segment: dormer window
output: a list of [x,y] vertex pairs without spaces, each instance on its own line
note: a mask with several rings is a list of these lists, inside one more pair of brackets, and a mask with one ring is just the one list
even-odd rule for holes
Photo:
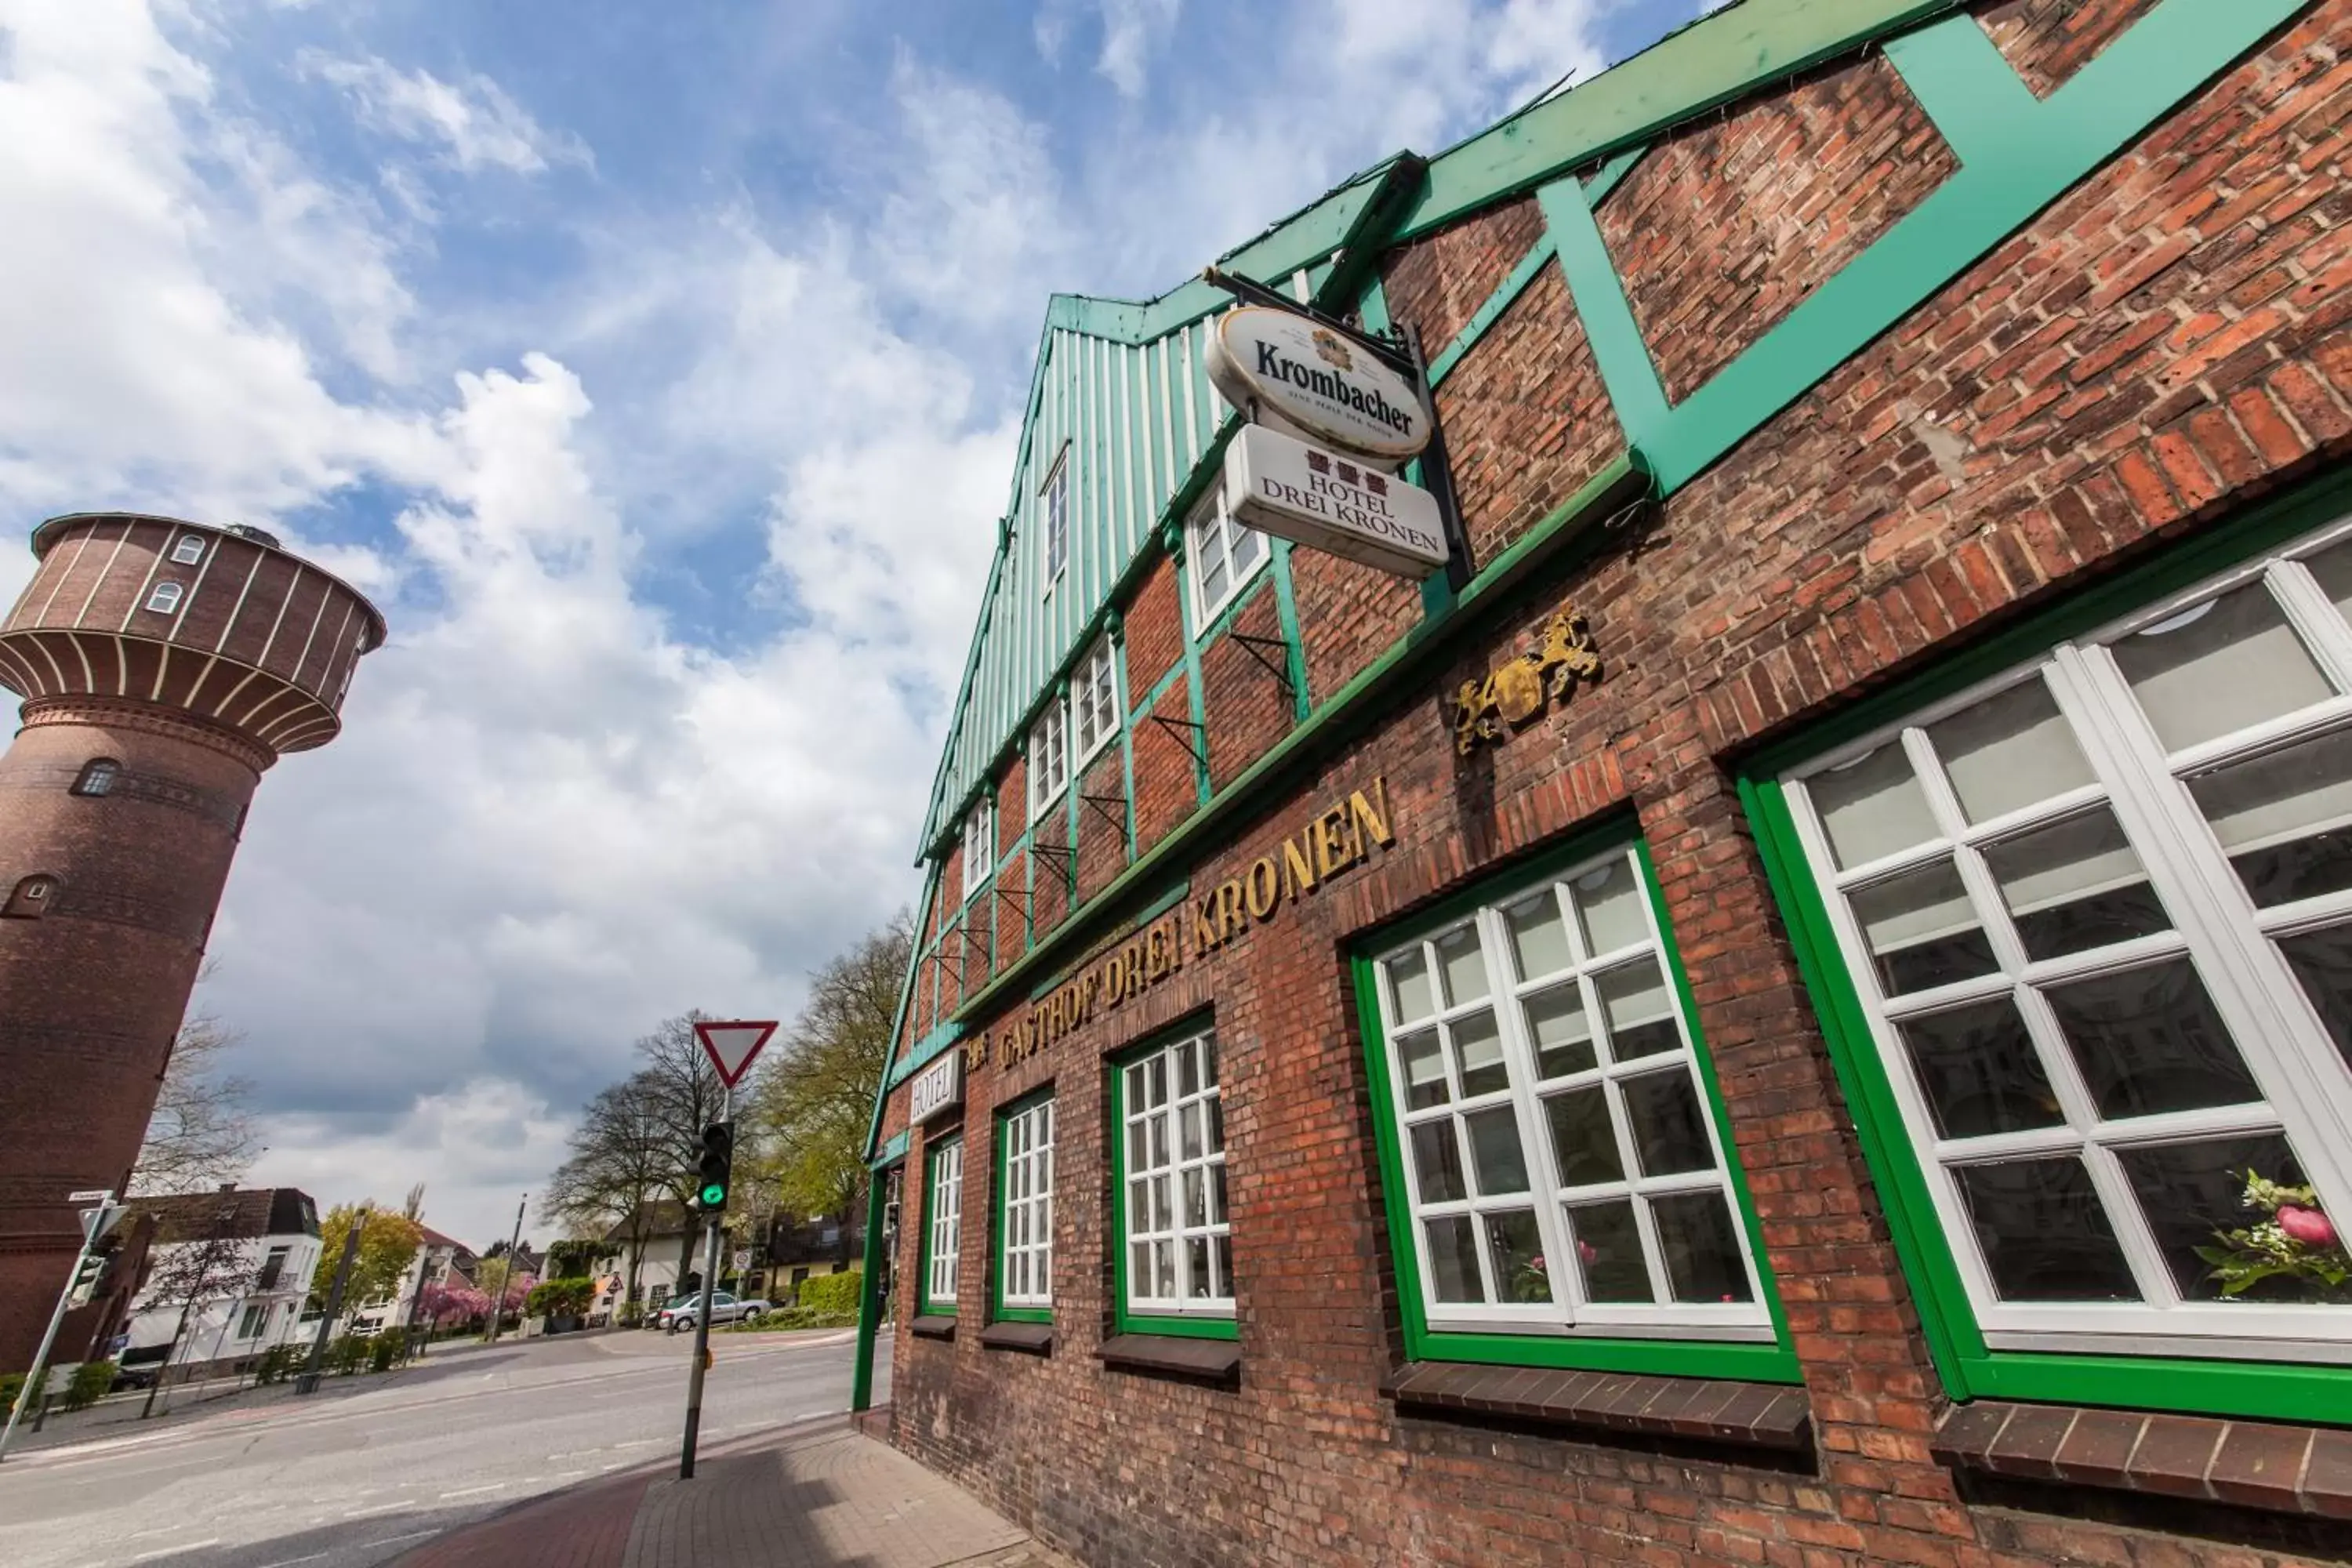
[[180,535],[173,546],[170,559],[178,564],[196,564],[204,559],[206,546],[203,536],[193,533]]
[[121,764],[111,758],[97,758],[86,763],[71,788],[71,793],[81,796],[99,797],[110,794],[121,772]]
[[59,883],[54,875],[37,872],[19,880],[5,904],[0,906],[0,918],[38,919],[48,912],[53,904]]
[[155,585],[149,595],[145,606],[149,611],[168,615],[176,612],[184,591],[183,585],[177,583],[166,582]]
[[1068,447],[1066,444],[1041,489],[1043,525],[1044,571],[1043,579],[1046,592],[1050,592],[1065,568],[1068,556],[1069,492]]

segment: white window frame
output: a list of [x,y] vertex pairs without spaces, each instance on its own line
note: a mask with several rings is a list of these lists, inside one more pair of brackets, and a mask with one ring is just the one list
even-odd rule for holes
[[1073,773],[1082,772],[1094,757],[1100,753],[1119,732],[1121,710],[1117,653],[1112,639],[1107,635],[1098,640],[1079,667],[1073,682],[1071,695],[1076,759]]
[[241,1342],[249,1342],[261,1336],[268,1329],[273,1311],[272,1303],[263,1302],[247,1302],[242,1306],[239,1324],[235,1338]]
[[[1622,844],[1556,872],[1498,892],[1472,915],[1381,953],[1372,964],[1391,1095],[1383,1111],[1395,1130],[1424,1312],[1431,1331],[1769,1342],[1774,1338],[1751,1236],[1731,1180],[1730,1157],[1699,1067],[1673,962],[1634,845]],[[1567,1260],[1576,1246],[1564,1211],[1575,1204],[1631,1200],[1654,1302],[1590,1302],[1578,1268],[1549,1268],[1552,1301],[1511,1301],[1483,1236],[1476,1244],[1482,1289],[1491,1301],[1440,1302],[1425,1220],[1533,1211],[1545,1258]],[[1675,1301],[1650,1200],[1717,1193],[1739,1247],[1749,1300],[1732,1303]],[[1644,1175],[1624,1099],[1625,1083],[1679,1072],[1695,1096],[1714,1163],[1704,1170]],[[1616,1142],[1619,1180],[1570,1186],[1562,1181],[1544,1106],[1547,1099],[1601,1088]],[[1676,1048],[1613,1060],[1600,984],[1647,960],[1664,985],[1678,1042]],[[1543,1079],[1526,1005],[1570,986],[1577,989],[1597,1065],[1578,1072]],[[1603,874],[1619,864],[1633,877],[1642,924],[1636,941],[1591,952],[1583,923],[1563,890]],[[1529,1184],[1525,1192],[1480,1194],[1467,1119],[1507,1107],[1514,1115]],[[1548,895],[1554,901],[1571,955],[1566,966],[1522,978],[1506,910]],[[1496,1023],[1507,1082],[1503,1089],[1466,1096],[1453,1028],[1485,1013]],[[1423,1203],[1412,1129],[1450,1123],[1465,1197]],[[1405,1046],[1436,1028],[1447,1089],[1442,1104],[1411,1108]],[[1443,988],[1441,943],[1467,931],[1475,932],[1486,985],[1483,994],[1456,1002]],[[1402,1018],[1393,965],[1416,956],[1423,963],[1434,1012]]]
[[1068,698],[1057,692],[1032,727],[1027,746],[1027,769],[1030,819],[1033,823],[1043,817],[1067,788],[1071,771],[1068,724]]
[[929,1176],[925,1218],[926,1238],[923,1308],[954,1310],[958,1300],[960,1262],[961,1180],[963,1165],[963,1142],[961,1133],[944,1142],[926,1155]]
[[170,560],[176,564],[196,564],[203,560],[206,547],[205,536],[190,532],[180,535],[174,543],[170,553]]
[[[1119,1243],[1124,1250],[1125,1310],[1133,1315],[1232,1319],[1234,1315],[1228,1199],[1220,1200],[1217,1175],[1226,1165],[1216,1039],[1213,1028],[1201,1028],[1160,1044],[1121,1063],[1121,1137],[1125,1139]],[[1155,1258],[1158,1247],[1171,1248],[1174,1296],[1146,1293],[1135,1258],[1139,1245]],[[1193,1295],[1190,1242],[1202,1241],[1210,1271],[1208,1292]],[[1189,1218],[1187,1176],[1196,1177],[1202,1204],[1201,1223]],[[1161,1096],[1155,1104],[1139,1090],[1150,1080],[1152,1063],[1160,1064]],[[1188,1052],[1195,1065],[1193,1089],[1184,1092],[1180,1065]],[[1166,1225],[1139,1223],[1138,1204],[1166,1215]],[[1181,1138],[1188,1126],[1197,1126],[1201,1134],[1196,1150],[1188,1153]],[[1224,1241],[1222,1281],[1216,1258],[1218,1239]]]
[[[2301,561],[2352,536],[2352,523],[2337,523],[2178,593],[1788,772],[1783,793],[1945,1235],[1986,1342],[1991,1349],[2352,1362],[2352,1309],[2284,1303],[2185,1301],[2114,1155],[2116,1149],[2232,1134],[2284,1134],[2338,1229],[2352,1213],[2352,1074],[2275,942],[2352,921],[2352,889],[2260,910],[2241,883],[2184,782],[2191,774],[2352,727],[2352,631]],[[2105,1121],[2034,986],[2127,970],[2177,955],[2189,958],[2263,1100],[2257,1102]],[[2168,754],[2109,650],[2116,642],[2257,581],[2272,594],[2336,694],[2296,710]],[[2144,1300],[2131,1303],[2003,1302],[1997,1295],[1949,1168],[1978,1157],[2080,1153]],[[2171,931],[2080,954],[2029,963],[1977,846],[2103,804],[2115,814],[2174,926]],[[1895,1026],[1908,1017],[2013,994],[2065,1117],[2059,1127],[1941,1140]],[[2043,679],[2096,781],[1982,824],[1969,824],[1937,766],[1925,729],[2014,685]],[[1995,974],[1888,999],[1843,893],[1950,856],[2000,967]],[[1805,780],[1852,763],[1899,737],[1936,820],[1938,837],[1840,872]]]
[[181,604],[185,591],[184,585],[176,582],[166,581],[155,584],[149,594],[144,604],[145,610],[164,615],[175,614]]
[[1070,499],[1070,445],[1065,442],[1038,492],[1042,594],[1050,595],[1068,565],[1071,515]]
[[[1246,526],[1232,518],[1221,485],[1206,498],[1187,519],[1187,563],[1194,617],[1192,632],[1197,637],[1268,563],[1272,555],[1272,537]],[[1223,586],[1213,594],[1205,584],[1212,558],[1224,568]],[[1234,557],[1248,547],[1243,544],[1244,536],[1255,541],[1255,557],[1235,570]]]
[[[1003,1203],[999,1266],[1003,1304],[1006,1309],[1050,1310],[1052,1304],[1053,1216],[1055,1100],[1049,1096],[1006,1115],[1001,1131]],[[1025,1282],[1015,1288],[1016,1275]]]
[[961,849],[962,895],[967,902],[993,872],[995,860],[994,834],[995,810],[992,792],[984,794],[975,804],[966,821]]

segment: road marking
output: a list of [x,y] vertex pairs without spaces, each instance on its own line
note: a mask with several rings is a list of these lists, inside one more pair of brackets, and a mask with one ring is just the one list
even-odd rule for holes
[[500,1482],[442,1492],[437,1500],[447,1500],[502,1489],[510,1483]]
[[141,1553],[128,1560],[132,1563],[140,1563],[194,1551],[221,1543],[222,1538],[214,1537]]
[[[438,1529],[428,1529],[384,1537],[380,1537],[359,1544],[374,1547],[418,1539],[441,1533]],[[293,1568],[297,1564],[318,1561],[347,1549],[342,1546],[333,1548],[264,1565],[263,1568]]]
[[395,1502],[342,1513],[340,1518],[347,1521],[404,1510],[412,1505],[405,1502]]

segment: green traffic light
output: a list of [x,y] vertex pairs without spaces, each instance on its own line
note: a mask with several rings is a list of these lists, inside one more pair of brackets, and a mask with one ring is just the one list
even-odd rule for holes
[[701,1189],[700,1201],[705,1207],[714,1207],[723,1203],[726,1197],[726,1187],[714,1184],[706,1185]]

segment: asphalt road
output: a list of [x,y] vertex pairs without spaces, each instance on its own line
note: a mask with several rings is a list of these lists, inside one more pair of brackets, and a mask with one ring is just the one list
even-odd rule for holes
[[[371,1568],[445,1531],[499,1511],[522,1500],[659,1460],[677,1462],[691,1338],[637,1331],[457,1352],[437,1349],[423,1366],[383,1377],[332,1380],[319,1396],[200,1413],[162,1428],[114,1426],[8,1457],[0,1467],[0,1560],[19,1568]],[[855,1334],[840,1331],[782,1336],[715,1335],[701,1429],[706,1445],[847,1409]],[[877,1352],[877,1402],[887,1396],[887,1343]]]

